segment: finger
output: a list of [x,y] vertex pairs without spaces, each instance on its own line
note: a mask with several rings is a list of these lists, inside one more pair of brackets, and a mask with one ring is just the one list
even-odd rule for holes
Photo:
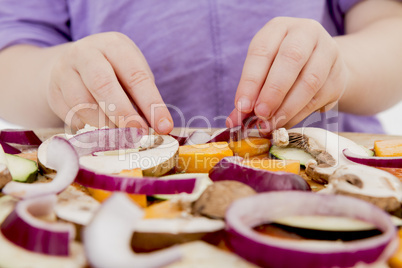
[[260,134],[260,136],[265,137],[270,137],[272,133],[274,130],[279,128],[278,126],[284,124],[280,124],[281,122],[284,118],[282,117],[274,117],[276,118],[267,119],[263,119],[259,118],[259,119],[257,122],[257,128]]
[[[334,106],[335,106],[336,102],[331,102],[333,103],[328,104],[324,101],[325,97],[324,94],[319,94],[313,99],[315,99],[311,105],[310,104],[308,109],[307,107],[304,108],[290,120],[284,124],[281,125],[281,127],[288,128],[290,128],[301,122],[301,121],[305,119],[313,113],[318,111],[321,112],[321,109],[325,109],[326,111],[330,109]],[[311,110],[314,106],[316,110]]]
[[272,125],[271,126],[269,121],[265,119],[261,119],[259,118],[256,123],[257,128],[261,137],[270,138],[271,140],[272,136],[272,133],[275,129]]
[[276,112],[273,118],[283,118],[275,127],[280,128],[293,119],[296,115],[300,115],[300,111],[304,110],[308,112],[308,114],[317,110],[317,105],[323,105],[321,98],[323,94],[317,95],[317,94],[323,86],[328,77],[336,58],[335,51],[331,52],[329,50],[326,42],[319,42],[312,54],[309,60],[304,67],[302,71],[281,105]]
[[112,128],[117,127],[114,123],[110,121],[104,112],[99,107],[92,95],[88,91],[77,72],[70,68],[71,69],[66,68],[63,72],[63,77],[62,75],[59,81],[59,88],[65,88],[65,90],[61,90],[64,100],[67,106],[72,108],[76,113],[82,122],[100,128],[106,126]]
[[312,113],[316,111],[325,112],[334,107],[337,103],[340,97],[345,86],[341,81],[342,69],[341,64],[337,60],[332,68],[326,81],[319,92],[314,96],[312,101],[307,105],[297,114],[283,126],[289,128],[295,125],[300,122],[307,117]]
[[147,129],[148,127],[143,118],[141,118],[135,110],[128,97],[125,93],[119,82],[111,65],[100,51],[95,49],[86,49],[84,53],[80,53],[81,57],[78,57],[73,67],[79,74],[85,86],[94,98],[108,118],[116,125],[120,127],[137,127]]
[[[121,48],[117,47],[112,50],[104,50],[105,55],[114,68],[119,80],[122,84],[135,103],[142,112],[152,127],[160,134],[167,134],[171,132],[173,128],[173,120],[156,86],[150,69],[143,55],[133,42],[127,38],[126,42],[118,43]],[[122,53],[119,51],[127,51],[127,53]]]
[[58,86],[53,83],[50,86],[48,97],[48,102],[50,106],[50,107],[54,112],[67,126],[71,127],[74,131],[83,128],[85,124],[81,121],[77,113],[72,113],[70,108],[65,102],[62,94]]
[[247,113],[243,113],[238,110],[236,108],[231,112],[226,121],[226,125],[229,129],[230,128],[242,125],[243,120],[246,119],[249,114]]
[[257,33],[251,42],[248,51],[237,90],[235,100],[235,105],[238,110],[244,113],[248,113],[252,112],[255,102],[262,87],[266,79],[268,73],[273,61],[286,34],[286,29],[284,24],[281,24],[271,21]]
[[264,85],[257,100],[255,110],[256,115],[262,118],[271,118],[279,107],[299,75],[302,69],[308,60],[318,40],[314,34],[306,35],[306,31],[300,31],[296,30],[288,33],[280,47],[277,55],[272,65]]

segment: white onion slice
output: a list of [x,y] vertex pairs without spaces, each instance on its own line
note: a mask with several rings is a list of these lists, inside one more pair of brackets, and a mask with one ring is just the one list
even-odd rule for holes
[[158,267],[166,265],[180,259],[181,255],[179,248],[175,247],[151,253],[135,254],[130,247],[132,235],[136,228],[136,226],[143,216],[143,211],[138,207],[123,193],[114,193],[110,198],[105,201],[88,226],[86,226],[83,233],[84,247],[90,264],[94,267]]
[[211,135],[204,130],[194,130],[196,131],[192,132],[186,140],[184,144],[185,145],[191,145],[204,144],[210,141],[211,139]]
[[1,232],[8,240],[21,247],[27,250],[43,254],[61,256],[69,256],[69,243],[75,238],[75,229],[72,224],[51,222],[39,219],[54,215],[53,213],[53,209],[57,199],[56,195],[47,195],[45,196],[37,197],[24,200],[18,202],[14,210],[7,217],[1,225]]
[[54,137],[49,143],[47,151],[47,161],[50,167],[51,167],[57,171],[56,177],[49,183],[38,183],[30,184],[13,181],[9,182],[3,189],[3,193],[12,196],[23,199],[49,194],[56,194],[62,191],[70,185],[74,180],[79,170],[79,161],[77,153],[68,141],[59,137]]
[[[326,267],[351,267],[360,263],[367,264],[387,260],[397,247],[397,241],[396,230],[388,214],[376,207],[366,202],[350,197],[334,195],[325,195],[306,192],[285,191],[260,194],[235,201],[226,213],[228,240],[229,245],[237,254],[258,265],[265,267],[294,267],[303,268]],[[383,233],[374,237],[349,242],[306,240],[292,240],[268,236],[256,232],[251,228],[293,215],[314,215],[343,216],[361,220],[373,224]]]

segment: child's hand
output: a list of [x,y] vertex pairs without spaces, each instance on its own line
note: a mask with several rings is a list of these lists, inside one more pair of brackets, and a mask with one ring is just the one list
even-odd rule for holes
[[262,132],[268,132],[280,127],[292,127],[313,112],[327,110],[335,106],[345,90],[349,72],[340,54],[337,44],[333,39],[319,23],[308,19],[278,17],[267,23],[255,36],[251,42],[245,62],[235,98],[235,108],[227,120],[227,126],[239,125],[243,119],[253,112],[261,119],[259,126]]
[[[111,32],[93,35],[82,39],[71,44],[63,55],[59,58],[52,71],[48,96],[49,103],[54,112],[68,125],[75,128],[83,127],[84,123],[100,127],[104,126],[135,127],[148,128],[147,122],[159,133],[167,134],[173,129],[173,121],[169,112],[166,107],[154,82],[153,75],[144,57],[139,49],[129,38],[122,34]],[[133,103],[137,106],[138,112],[133,108]],[[145,116],[145,120],[140,115]]]

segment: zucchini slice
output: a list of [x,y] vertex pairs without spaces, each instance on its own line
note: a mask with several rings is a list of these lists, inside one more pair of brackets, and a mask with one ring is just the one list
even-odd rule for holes
[[20,182],[31,183],[37,178],[38,168],[37,163],[34,161],[20,157],[20,156],[9,154],[5,154],[8,166],[8,168],[11,174],[12,178],[12,180]]
[[305,166],[306,162],[310,160],[314,160],[314,157],[312,156],[308,153],[301,149],[296,148],[280,147],[273,145],[270,150],[270,154],[279,159],[286,160],[298,160],[300,161],[300,165]]

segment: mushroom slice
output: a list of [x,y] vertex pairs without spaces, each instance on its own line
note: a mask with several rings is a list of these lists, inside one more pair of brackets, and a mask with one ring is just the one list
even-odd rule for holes
[[202,194],[199,199],[194,202],[193,207],[193,213],[196,215],[201,215],[215,219],[224,219],[225,214],[227,209],[233,201],[245,197],[256,194],[255,190],[249,186],[243,183],[237,181],[227,180],[218,181],[209,186]]
[[0,189],[2,189],[6,184],[12,180],[12,177],[10,172],[8,168],[8,162],[4,151],[1,145],[0,146]]
[[0,164],[0,189],[2,189],[6,184],[12,180],[12,178],[8,168],[5,164],[1,163]]
[[[80,157],[80,165],[98,173],[110,174],[117,173],[125,169],[142,168],[144,176],[160,176],[166,173],[174,167],[179,145],[175,139],[167,135],[142,135],[140,140],[136,144],[135,148],[123,148],[125,149],[116,148],[110,149],[114,146],[105,147],[105,151],[99,150],[98,146],[94,146],[95,149],[87,148],[87,154]],[[40,168],[46,173],[55,172],[48,166],[46,157],[47,145],[53,137],[42,143],[38,150],[38,160]],[[80,134],[81,135],[91,135],[91,132]]]
[[[144,144],[138,152],[131,152],[112,155],[97,155],[99,156],[88,155],[80,157],[80,164],[86,168],[101,173],[107,174],[118,173],[125,169],[142,168],[144,176],[160,176],[166,173],[174,167],[175,163],[175,159],[177,155],[179,146],[178,142],[173,138],[167,135],[162,136],[146,135],[141,138],[141,144]],[[157,142],[160,144],[156,146]]]
[[224,221],[220,220],[209,219],[204,217],[194,217],[190,216],[185,218],[178,218],[166,219],[162,218],[148,219],[143,219],[138,222],[135,231],[132,236],[131,245],[135,252],[147,252],[161,249],[169,247],[173,245],[199,240],[203,240],[215,244],[219,242],[222,237],[222,230],[224,229],[225,225]]
[[100,203],[87,193],[85,191],[81,190],[75,185],[71,185],[58,195],[58,199],[54,209],[57,217],[65,221],[73,223],[76,225],[84,226],[88,224],[97,210],[99,209]]
[[393,175],[385,171],[374,168],[361,165],[353,165],[346,165],[339,168],[329,177],[329,183],[327,189],[323,190],[324,192],[338,194],[353,196],[365,200],[387,211],[394,211],[400,207],[400,203],[402,200],[402,185],[398,179]]
[[243,268],[256,268],[259,267],[247,261],[235,254],[230,251],[221,249],[215,246],[210,245],[202,241],[196,241],[179,245],[183,253],[183,258],[179,261],[172,263],[164,268],[184,268],[191,267],[195,268],[212,267],[220,267]]
[[[363,147],[348,139],[340,136],[332,132],[319,128],[297,128],[288,130],[289,140],[287,147],[294,148],[298,148],[303,150],[310,154],[314,157],[315,161],[306,164],[306,174],[315,181],[323,184],[327,183],[330,175],[334,173],[337,168],[343,165],[346,165],[351,163],[342,153],[343,149],[347,148],[356,154],[361,155],[367,155],[367,151]],[[277,136],[286,137],[282,134],[279,134],[284,131],[282,129],[274,130],[273,136]],[[274,141],[274,145],[281,146],[283,147],[287,142],[280,138],[280,143],[275,144],[275,138]]]
[[158,146],[162,145],[164,140],[162,136],[158,135],[146,135],[141,138],[139,148],[130,149],[118,150],[105,151],[97,152],[93,153],[94,156],[109,155],[114,155],[125,154],[134,153],[158,147]]

